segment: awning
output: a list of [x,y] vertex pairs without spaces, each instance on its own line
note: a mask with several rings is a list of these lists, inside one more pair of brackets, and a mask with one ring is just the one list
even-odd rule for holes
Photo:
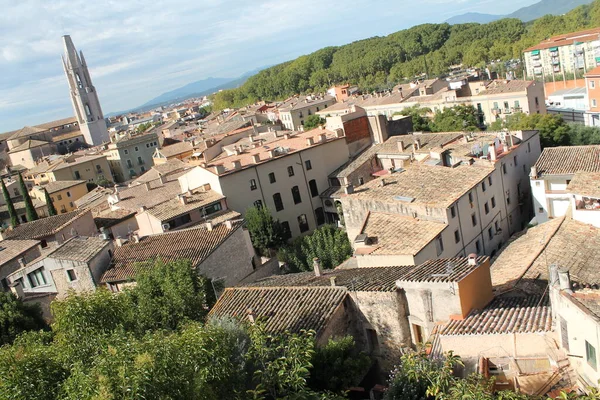
[[540,50],[533,50],[531,53],[531,55],[538,55],[540,54]]
[[552,52],[554,52],[558,51],[558,47],[551,47],[549,50]]

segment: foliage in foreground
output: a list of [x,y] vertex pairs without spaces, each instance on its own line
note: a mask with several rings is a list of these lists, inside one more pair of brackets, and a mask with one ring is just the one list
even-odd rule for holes
[[251,207],[247,209],[245,216],[246,223],[253,245],[258,252],[264,255],[268,254],[269,249],[273,249],[278,248],[285,243],[284,232],[282,227],[278,220],[274,219],[266,206],[260,207]]
[[25,304],[10,292],[0,292],[0,346],[6,344],[10,344],[20,333],[31,330],[37,330],[46,328],[46,323],[44,322],[40,308],[36,305]]
[[291,244],[283,247],[279,250],[278,255],[279,260],[285,262],[292,271],[310,271],[313,269],[312,260],[319,257],[322,269],[331,269],[336,267],[352,255],[352,248],[346,233],[332,225],[325,225],[315,230],[312,234],[296,238]]

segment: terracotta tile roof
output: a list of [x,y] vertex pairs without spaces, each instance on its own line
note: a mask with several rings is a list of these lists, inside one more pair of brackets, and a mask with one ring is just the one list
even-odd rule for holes
[[600,319],[600,291],[597,289],[591,289],[587,288],[589,289],[577,290],[569,297],[575,301],[578,302],[597,318]]
[[366,253],[376,255],[416,255],[428,244],[448,226],[442,223],[418,219],[407,216],[395,214],[376,212],[370,212],[366,219],[364,226],[361,232],[368,235],[371,245],[366,248],[362,248],[359,250],[368,250]]
[[[395,136],[390,138],[380,146],[377,152],[378,154],[385,155],[412,154],[413,152],[422,153],[429,153],[431,149],[440,148],[444,145],[461,138],[464,136],[464,132],[446,132],[442,133],[429,133]],[[404,151],[400,152],[398,146],[399,141],[402,141],[404,146]],[[420,150],[414,149],[414,145],[417,139],[420,143]]]
[[[373,180],[357,188],[352,196],[357,199],[376,200],[381,202],[392,203],[404,202],[445,208],[450,206],[489,175],[493,171],[493,167],[475,166],[461,166],[454,168],[424,165],[414,165],[404,171]],[[385,186],[380,185],[385,178]]]
[[[75,158],[73,161],[62,160],[64,161],[51,167],[51,170],[59,170],[77,165],[107,157],[106,155],[86,155]],[[107,172],[109,171],[104,171]]]
[[45,188],[49,194],[64,190],[72,187],[86,183],[86,181],[80,180],[72,180],[74,181],[68,180],[70,181],[54,181],[44,185],[40,188],[44,189]]
[[91,212],[87,211],[75,210],[75,211],[39,219],[31,222],[21,224],[11,230],[5,232],[5,238],[10,239],[41,239],[54,234],[66,226],[72,223],[76,220]]
[[316,98],[318,99],[308,101],[305,99],[301,100],[296,103],[291,107],[290,111],[296,110],[300,110],[305,108],[323,104],[331,101],[335,102],[335,98],[329,95],[326,95],[321,98]]
[[24,137],[28,137],[33,135],[47,131],[49,129],[38,128],[36,127],[26,126],[21,129],[14,132],[13,135],[8,138],[8,140],[12,140]]
[[496,292],[502,293],[513,288],[523,276],[542,251],[558,229],[563,221],[563,218],[557,218],[528,229],[525,233],[513,236],[503,248],[496,258],[492,260],[491,270],[492,284]]
[[530,52],[534,50],[540,50],[574,44],[576,42],[585,42],[597,40],[600,33],[600,28],[595,28],[586,30],[557,35],[543,41],[537,45],[531,47],[525,50],[525,52]]
[[600,76],[600,66],[597,66],[597,67],[589,71],[584,75],[587,77],[596,77]]
[[140,239],[139,243],[129,243],[115,249],[112,265],[103,275],[101,282],[119,282],[133,279],[140,268],[149,267],[144,262],[158,258],[167,261],[182,259],[190,260],[193,266],[199,265],[234,232],[243,225],[243,220],[234,221],[232,229],[228,229],[225,224],[215,226],[211,232],[203,227],[197,227],[148,236]]
[[47,255],[47,257],[56,259],[77,261],[82,262],[87,262],[92,259],[107,246],[110,245],[110,241],[95,237],[81,237],[77,236],[71,238],[65,242],[54,251]]
[[40,244],[40,242],[36,240],[2,240],[0,243],[0,267],[6,263],[18,257],[30,249]]
[[545,148],[534,165],[537,169],[538,176],[573,174],[580,171],[589,172],[600,172],[600,145],[589,145],[587,146],[566,146]]
[[541,298],[537,295],[527,297],[504,297],[496,298],[482,310],[474,310],[463,320],[450,320],[440,331],[440,335],[471,335],[494,334],[529,333],[547,332],[552,330],[552,314],[548,298]]
[[572,193],[588,197],[600,198],[600,172],[593,173],[591,172],[576,172],[568,186],[567,189],[570,193]]
[[96,225],[99,229],[103,228],[107,229],[119,223],[135,216],[137,212],[123,209],[112,210],[109,209],[102,211],[95,216],[94,217],[94,221]]
[[209,190],[207,191],[200,191],[194,192],[190,195],[181,195],[186,197],[187,201],[187,204],[182,204],[180,200],[176,198],[171,199],[148,209],[147,212],[159,220],[164,221],[174,218],[189,212],[219,201],[220,200],[226,197],[215,191]]
[[429,260],[420,265],[413,268],[406,274],[399,279],[399,285],[403,282],[459,282],[467,276],[479,266],[489,259],[487,256],[479,256],[477,259],[477,265],[469,265],[468,259],[463,257],[446,259]]
[[180,160],[175,158],[167,161],[164,163],[152,166],[153,167],[132,182],[135,183],[143,183],[153,181],[159,179],[163,175],[168,175],[175,172],[180,172],[191,168],[193,167],[189,165]]
[[301,286],[305,287],[324,286],[331,286],[331,278],[335,276],[335,282],[336,286],[345,287],[351,291],[368,291],[391,292],[396,290],[396,281],[408,273],[415,266],[401,266],[397,267],[341,268],[323,271],[320,277],[315,276],[314,272],[306,272],[274,276],[263,279],[253,283],[242,285],[249,287],[294,287]]
[[237,116],[233,120],[226,122],[222,123],[218,125],[211,126],[204,131],[205,134],[212,135],[217,135],[226,134],[233,131],[250,125],[251,123],[250,121],[246,121],[241,117]]
[[502,94],[520,92],[524,92],[529,86],[535,85],[535,81],[512,80],[508,81],[502,80],[494,80],[487,85],[485,90],[479,93],[475,98],[479,96]]
[[99,186],[78,199],[74,203],[78,209],[89,208],[109,208],[109,205],[107,201],[107,197],[113,193],[113,189],[109,189],[105,188]]
[[163,147],[157,150],[160,154],[167,158],[193,151],[194,148],[192,144],[188,142],[180,142],[167,146]]
[[61,134],[52,136],[52,141],[54,142],[58,142],[64,140],[81,136],[83,136],[83,134],[80,130],[76,130],[74,131],[68,132]]
[[50,142],[45,141],[28,139],[27,141],[15,147],[8,152],[9,154],[27,150],[34,148],[43,146],[48,145],[50,145]]
[[249,308],[256,317],[265,319],[265,327],[269,332],[280,333],[287,331],[297,333],[301,330],[314,330],[318,335],[326,327],[335,311],[341,306],[347,295],[347,289],[338,287],[265,287],[261,288],[238,287],[226,289],[209,313],[209,317],[226,317],[247,318]]
[[37,125],[36,124],[36,128],[45,129],[49,129],[57,127],[59,127],[70,124],[74,124],[77,123],[77,119],[73,116],[74,117],[70,117],[57,120]]
[[139,184],[123,189],[119,192],[120,200],[114,207],[129,209],[137,212],[142,205],[149,208],[169,200],[174,199],[177,195],[181,193],[181,188],[177,178],[186,172],[179,172],[165,176],[167,181],[163,184],[158,180],[150,181],[150,190],[147,189],[145,184]]

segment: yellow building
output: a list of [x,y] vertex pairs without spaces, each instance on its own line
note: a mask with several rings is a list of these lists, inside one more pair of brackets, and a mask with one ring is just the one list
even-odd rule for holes
[[31,190],[30,194],[32,198],[45,202],[44,188],[48,192],[55,207],[58,213],[64,213],[76,210],[75,201],[88,193],[86,182],[82,180],[78,180],[76,181],[61,181],[51,182],[43,186],[36,186]]

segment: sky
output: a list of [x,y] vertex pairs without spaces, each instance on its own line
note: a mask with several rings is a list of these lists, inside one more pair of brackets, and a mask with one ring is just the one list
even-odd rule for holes
[[258,67],[277,64],[331,45],[340,45],[364,38],[384,35],[419,24],[442,22],[452,16],[468,12],[507,14],[538,0],[507,0],[503,2],[488,0],[301,0],[198,0],[93,0],[0,0],[0,133],[71,116],[73,112],[61,61],[63,35],[70,35],[77,49],[83,51],[104,112],[109,113],[136,107],[161,94],[192,82],[210,77],[235,78]]

